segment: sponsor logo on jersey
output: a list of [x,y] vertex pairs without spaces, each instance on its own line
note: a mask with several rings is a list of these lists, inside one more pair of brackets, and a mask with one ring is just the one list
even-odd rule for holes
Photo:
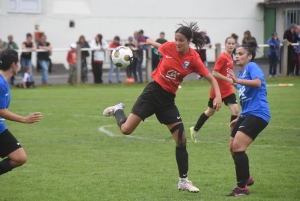
[[165,77],[172,80],[176,80],[176,77],[180,75],[181,74],[174,70],[171,70],[167,71],[167,72]]

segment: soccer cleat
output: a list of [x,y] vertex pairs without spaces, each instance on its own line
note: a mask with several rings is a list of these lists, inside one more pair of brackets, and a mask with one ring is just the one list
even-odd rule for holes
[[249,176],[248,180],[247,181],[247,186],[250,186],[254,184],[254,180],[252,176]]
[[196,193],[200,192],[199,191],[199,189],[197,187],[193,186],[192,182],[190,181],[186,178],[179,178],[178,186],[178,190],[181,191],[185,191],[185,190],[189,192]]
[[122,111],[125,107],[126,106],[122,103],[118,103],[120,104],[116,104],[115,106],[111,106],[107,108],[103,111],[103,116],[107,117],[112,116],[114,115],[115,111],[122,109]]
[[236,187],[231,191],[233,192],[225,196],[231,196],[235,197],[245,195],[249,195],[250,193],[248,186],[246,184],[245,188]]
[[188,130],[190,130],[190,133],[192,141],[195,143],[197,142],[197,138],[196,140],[197,136],[197,131],[194,130],[194,127],[192,127]]

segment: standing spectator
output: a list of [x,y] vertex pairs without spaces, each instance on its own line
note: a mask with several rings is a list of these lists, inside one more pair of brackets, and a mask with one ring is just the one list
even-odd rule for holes
[[67,57],[67,61],[69,65],[69,73],[68,84],[71,85],[75,85],[76,81],[77,71],[77,65],[76,67],[77,61],[77,54],[76,45],[77,44],[73,43],[71,45],[70,43],[71,50],[68,51]]
[[232,54],[235,55],[236,54],[236,50],[240,45],[238,41],[238,35],[237,35],[234,33],[232,33],[231,36],[232,37],[235,39],[235,48]]
[[[13,40],[13,36],[12,35],[8,35],[8,42],[3,43],[3,50],[8,49],[12,49],[17,50],[19,49],[17,45]],[[15,76],[13,74],[10,81],[11,85],[14,85]]]
[[[201,31],[201,33],[205,41],[205,45],[199,50],[197,51],[199,54],[202,61],[207,68],[208,66],[208,64],[206,54],[206,50],[207,48],[211,48],[212,47],[211,42],[209,36],[207,36],[207,32],[205,29]],[[198,79],[202,79],[202,78],[199,74],[198,77],[197,75]]]
[[144,50],[146,51],[146,55],[148,58],[148,46],[146,44],[146,39],[149,37],[144,36],[144,32],[145,31],[141,30],[138,32],[138,36],[136,40],[137,41],[138,55],[137,65],[136,67],[138,71],[139,76],[139,80],[135,80],[135,82],[143,83],[142,65],[143,61],[143,54]]
[[[153,48],[152,61],[152,70],[154,71],[158,65],[158,63],[159,63],[161,59],[161,55],[158,52],[157,48]],[[165,34],[164,32],[160,32],[160,36],[156,41],[157,43],[162,44],[166,43],[168,41],[165,38]]]
[[252,40],[250,41],[255,41],[256,45],[257,43],[255,37],[253,37],[251,36],[251,32],[248,30],[247,29],[244,33],[244,37],[242,41],[242,44],[248,44],[249,41]]
[[0,55],[3,49],[3,43],[1,39],[0,40]]
[[104,50],[109,48],[109,47],[108,43],[104,40],[102,35],[101,34],[97,34],[94,40],[91,41],[90,46],[94,49],[92,52],[92,68],[94,79],[94,83],[97,84],[102,84],[103,82],[102,78],[103,66],[103,62],[105,57],[105,53]]
[[[87,60],[86,58],[90,56],[88,51],[84,50],[86,51],[81,51],[81,77],[82,83],[87,84],[88,82],[88,73]],[[78,40],[77,44],[79,44],[81,48],[90,48],[89,44],[86,41],[84,36],[82,35],[81,35]]]
[[38,42],[37,47],[37,49],[46,50],[38,53],[37,52],[38,62],[42,69],[42,84],[46,86],[50,86],[49,82],[48,81],[48,72],[50,64],[50,59],[49,57],[51,53],[52,49],[52,47],[49,42],[46,41],[46,35],[42,34],[40,38],[40,42]]
[[32,35],[29,33],[27,33],[26,36],[26,41],[22,43],[22,50],[27,50],[30,52],[22,52],[21,57],[21,66],[22,76],[24,76],[25,71],[25,67],[29,67],[30,69],[30,80],[33,81],[34,81],[32,71],[32,65],[31,58],[32,52],[30,51],[34,51],[36,50],[36,46],[32,41]]
[[274,32],[273,34],[272,32],[272,37],[269,38],[267,42],[268,45],[269,43],[269,47],[267,55],[269,58],[269,66],[270,64],[269,71],[269,77],[276,77],[276,72],[278,60],[280,55],[279,51],[280,45],[280,41],[276,32]]
[[[291,24],[290,29],[289,29],[284,32],[283,39],[284,39],[288,41],[288,75],[292,76],[293,74],[294,76],[295,67],[296,63],[296,53],[295,51],[296,47],[292,45],[292,43],[296,43],[298,40],[299,39],[297,33],[296,34],[297,25],[295,24]],[[298,73],[299,75],[299,72]]]
[[300,26],[297,26],[298,39],[297,44],[298,42],[298,46],[296,46],[296,50],[295,51],[297,55],[298,67],[298,73],[300,73],[299,71],[300,65]]
[[[120,83],[121,83],[119,74],[120,70],[120,68],[116,67],[112,61],[112,60],[111,58],[111,63],[109,73],[109,77],[108,79],[109,83],[112,83],[112,74],[115,68],[116,68],[116,74],[117,82]],[[115,36],[113,41],[111,42],[109,47],[114,49],[115,48],[119,46],[123,46],[122,45],[120,42],[120,38],[119,36]],[[111,54],[113,50],[111,50],[110,52]]]
[[[135,54],[137,54],[135,44],[133,42],[133,37],[129,37],[128,40],[128,41],[125,45],[125,46],[130,48],[133,53],[133,57],[131,63],[126,69],[127,76],[128,82],[129,80],[129,78],[131,83],[131,81],[133,72],[133,68],[136,68],[136,61]],[[135,75],[136,77],[136,73],[135,71]]]

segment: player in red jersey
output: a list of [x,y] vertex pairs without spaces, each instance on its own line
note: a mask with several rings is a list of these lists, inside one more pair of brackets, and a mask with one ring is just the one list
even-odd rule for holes
[[[231,117],[230,122],[237,118],[238,114],[238,107],[237,103],[236,96],[232,87],[233,83],[234,84],[232,79],[228,77],[227,70],[229,69],[233,70],[234,66],[232,56],[233,50],[234,52],[236,42],[233,37],[228,37],[225,41],[225,51],[219,55],[214,67],[212,74],[216,79],[220,88],[222,100],[229,108],[231,111]],[[197,133],[201,128],[209,117],[210,117],[214,114],[216,110],[213,105],[213,101],[216,96],[213,88],[211,86],[210,91],[210,97],[208,103],[208,109],[201,114],[195,126],[190,128],[191,139],[196,142]]]
[[193,72],[205,77],[210,83],[216,93],[216,96],[213,102],[213,106],[218,111],[221,106],[221,95],[217,82],[204,65],[201,60],[197,52],[189,46],[192,42],[199,50],[204,44],[204,39],[201,34],[196,23],[191,23],[188,25],[181,25],[175,32],[175,42],[169,42],[162,44],[160,44],[149,38],[146,43],[155,47],[162,56],[162,58],[157,68],[152,74],[154,81],[148,84],[134,105],[130,114],[127,119],[124,113],[124,104],[122,103],[106,108],[103,113],[104,116],[114,116],[120,129],[123,134],[128,135],[134,131],[141,121],[154,114],[155,114],[159,122],[166,125],[170,131],[176,143],[176,157],[179,173],[178,189],[196,193],[200,190],[192,184],[192,182],[187,179],[188,165],[188,154],[186,148],[186,137],[181,117],[178,109],[175,104],[175,98],[178,87],[185,76]]

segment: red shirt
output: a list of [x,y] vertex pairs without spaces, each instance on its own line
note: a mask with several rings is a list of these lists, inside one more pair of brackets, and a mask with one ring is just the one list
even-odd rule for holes
[[[220,54],[216,62],[213,70],[216,71],[217,71],[224,76],[227,77],[227,69],[232,69],[233,71],[234,66],[233,62],[232,57],[223,52],[224,53]],[[222,99],[234,93],[234,91],[230,83],[226,81],[216,78],[217,81],[220,89]],[[210,98],[214,99],[215,98],[215,94],[213,89],[211,86],[210,91]]]
[[76,50],[72,51],[74,50],[69,50],[67,56],[67,62],[70,64],[76,64],[77,62],[77,54]]
[[[111,42],[109,46],[111,48],[115,48],[121,46],[123,45],[119,43],[120,44],[116,44],[113,42]],[[114,50],[110,50],[110,54],[112,54],[112,51]]]
[[183,80],[185,76],[193,72],[197,73],[199,75],[203,76],[210,73],[208,69],[204,65],[200,58],[198,53],[193,49],[189,47],[189,52],[183,55],[177,51],[175,42],[166,42],[159,47],[158,52],[163,56],[157,68],[152,72],[152,78],[165,90],[174,94],[176,94],[178,87]]

